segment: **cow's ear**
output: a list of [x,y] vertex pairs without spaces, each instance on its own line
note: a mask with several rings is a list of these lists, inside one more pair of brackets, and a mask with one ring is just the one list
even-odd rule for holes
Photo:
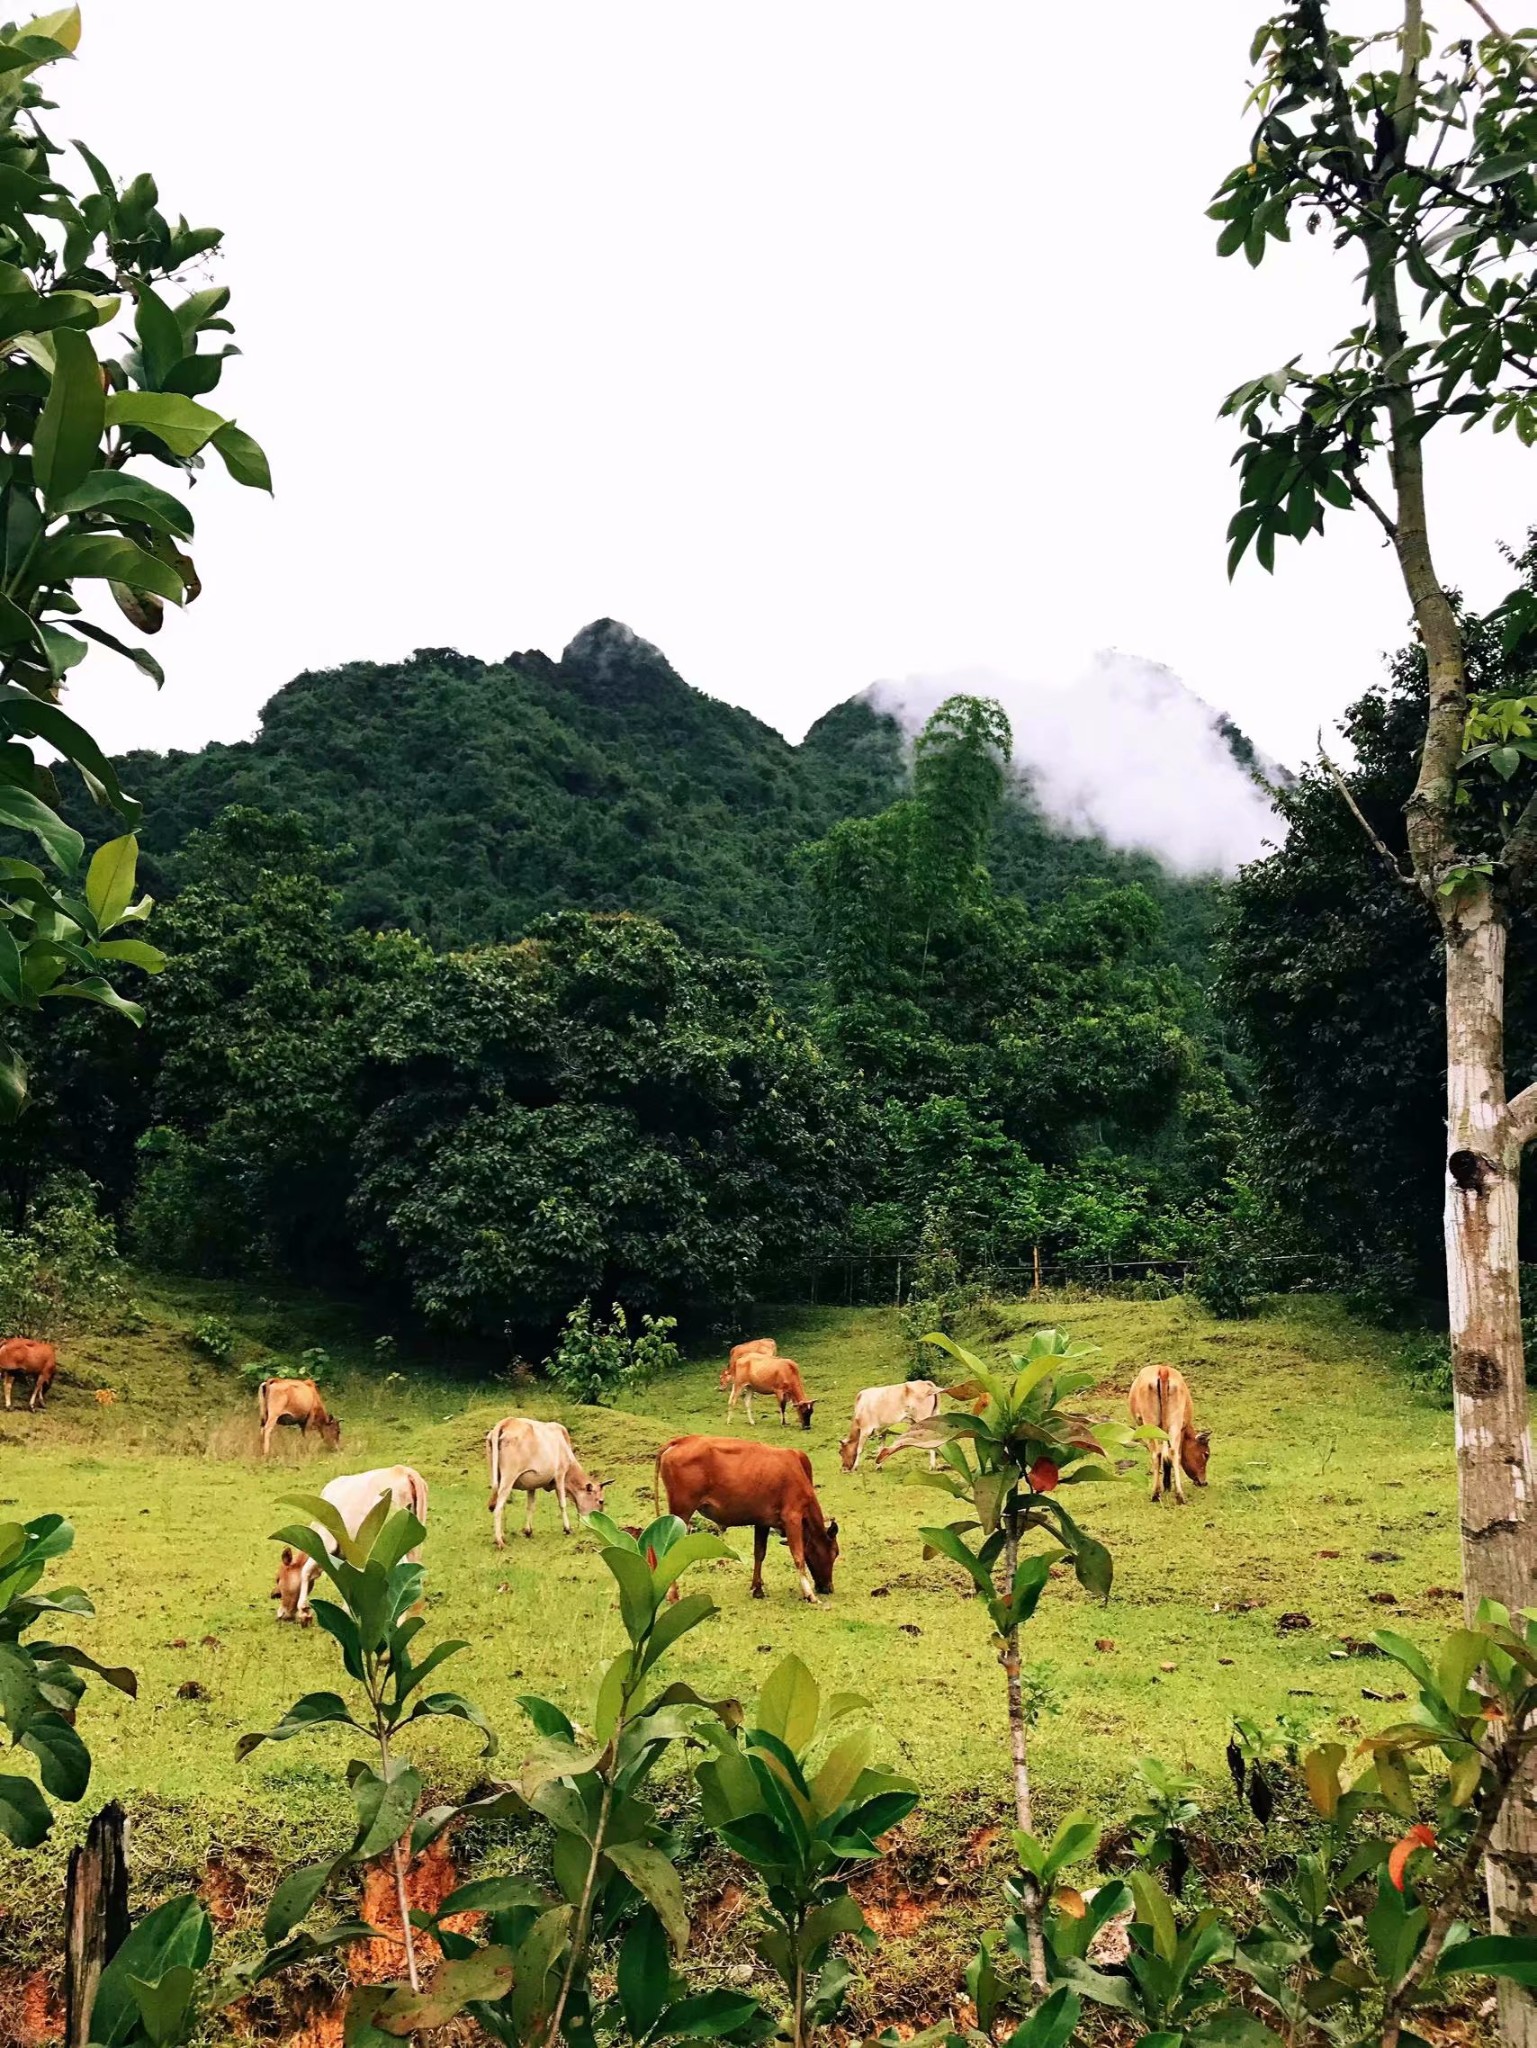
[[285,1546],[281,1554],[281,1562],[283,1566],[288,1567],[292,1566],[294,1562],[294,1553],[290,1547]]
[[828,1534],[830,1538],[836,1539],[838,1534],[838,1524],[835,1519],[828,1524]]
[[1211,1430],[1208,1429],[1197,1432],[1198,1441],[1204,1445],[1209,1446],[1212,1434]]

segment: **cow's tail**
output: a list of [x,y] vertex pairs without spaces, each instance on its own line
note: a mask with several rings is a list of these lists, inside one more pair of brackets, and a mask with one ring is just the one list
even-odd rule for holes
[[660,1518],[660,1466],[665,1453],[671,1446],[671,1440],[660,1447],[656,1455],[653,1477],[653,1494],[654,1514],[656,1518]]
[[500,1442],[500,1423],[488,1432],[486,1440],[491,1490],[491,1495],[488,1504],[488,1510],[494,1510],[501,1483]]
[[265,1379],[259,1384],[259,1421],[262,1428],[267,1427],[271,1380]]
[[1165,1483],[1172,1483],[1174,1471],[1174,1449],[1167,1435],[1167,1407],[1169,1395],[1169,1367],[1161,1364],[1156,1374],[1158,1425],[1165,1433],[1165,1441],[1160,1450],[1160,1457]]

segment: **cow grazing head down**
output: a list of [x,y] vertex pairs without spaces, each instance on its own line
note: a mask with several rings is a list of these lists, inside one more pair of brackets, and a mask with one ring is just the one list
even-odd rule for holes
[[805,1560],[818,1595],[830,1595],[833,1591],[833,1572],[839,1554],[838,1525],[834,1519],[819,1530],[807,1524],[803,1536]]
[[[291,1621],[299,1619],[299,1603],[309,1560],[286,1545],[282,1551],[275,1585],[271,1597],[279,1602],[278,1621]],[[305,1609],[303,1621],[310,1621],[310,1611]]]
[[328,1414],[317,1424],[319,1433],[324,1443],[333,1450],[340,1447],[341,1439],[341,1425],[336,1417]]
[[840,1443],[839,1451],[842,1468],[847,1472],[854,1468],[854,1462],[858,1452],[859,1437],[857,1427]]
[[727,1366],[722,1370],[718,1384],[722,1391],[728,1390],[733,1386],[734,1373],[732,1365],[728,1362]]
[[1187,1430],[1182,1440],[1181,1460],[1185,1473],[1198,1485],[1205,1486],[1208,1482],[1207,1477],[1211,1432],[1207,1430],[1192,1432]]
[[601,1511],[603,1507],[604,1490],[606,1482],[590,1477],[584,1476],[579,1483],[574,1480],[569,1489],[569,1497],[579,1514],[586,1516]]
[[812,1419],[815,1406],[815,1400],[795,1403],[803,1430],[810,1432],[812,1425]]

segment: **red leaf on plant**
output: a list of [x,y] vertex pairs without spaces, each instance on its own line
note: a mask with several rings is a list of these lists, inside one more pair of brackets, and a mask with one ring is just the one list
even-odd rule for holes
[[1416,1824],[1403,1835],[1391,1850],[1388,1861],[1389,1879],[1397,1890],[1403,1892],[1407,1862],[1417,1849],[1435,1847],[1436,1839],[1434,1830],[1426,1824]]
[[1059,1483],[1059,1468],[1054,1462],[1042,1456],[1030,1467],[1027,1475],[1032,1490],[1039,1493],[1045,1493],[1056,1489]]

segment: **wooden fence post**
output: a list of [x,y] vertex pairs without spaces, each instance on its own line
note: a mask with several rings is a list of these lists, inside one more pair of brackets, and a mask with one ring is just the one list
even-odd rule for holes
[[124,1846],[126,1821],[122,1807],[114,1800],[102,1808],[90,1822],[85,1842],[71,1851],[67,1875],[65,1949],[66,2048],[85,2048],[89,2040],[91,2013],[103,1969],[129,1932],[127,1867]]

